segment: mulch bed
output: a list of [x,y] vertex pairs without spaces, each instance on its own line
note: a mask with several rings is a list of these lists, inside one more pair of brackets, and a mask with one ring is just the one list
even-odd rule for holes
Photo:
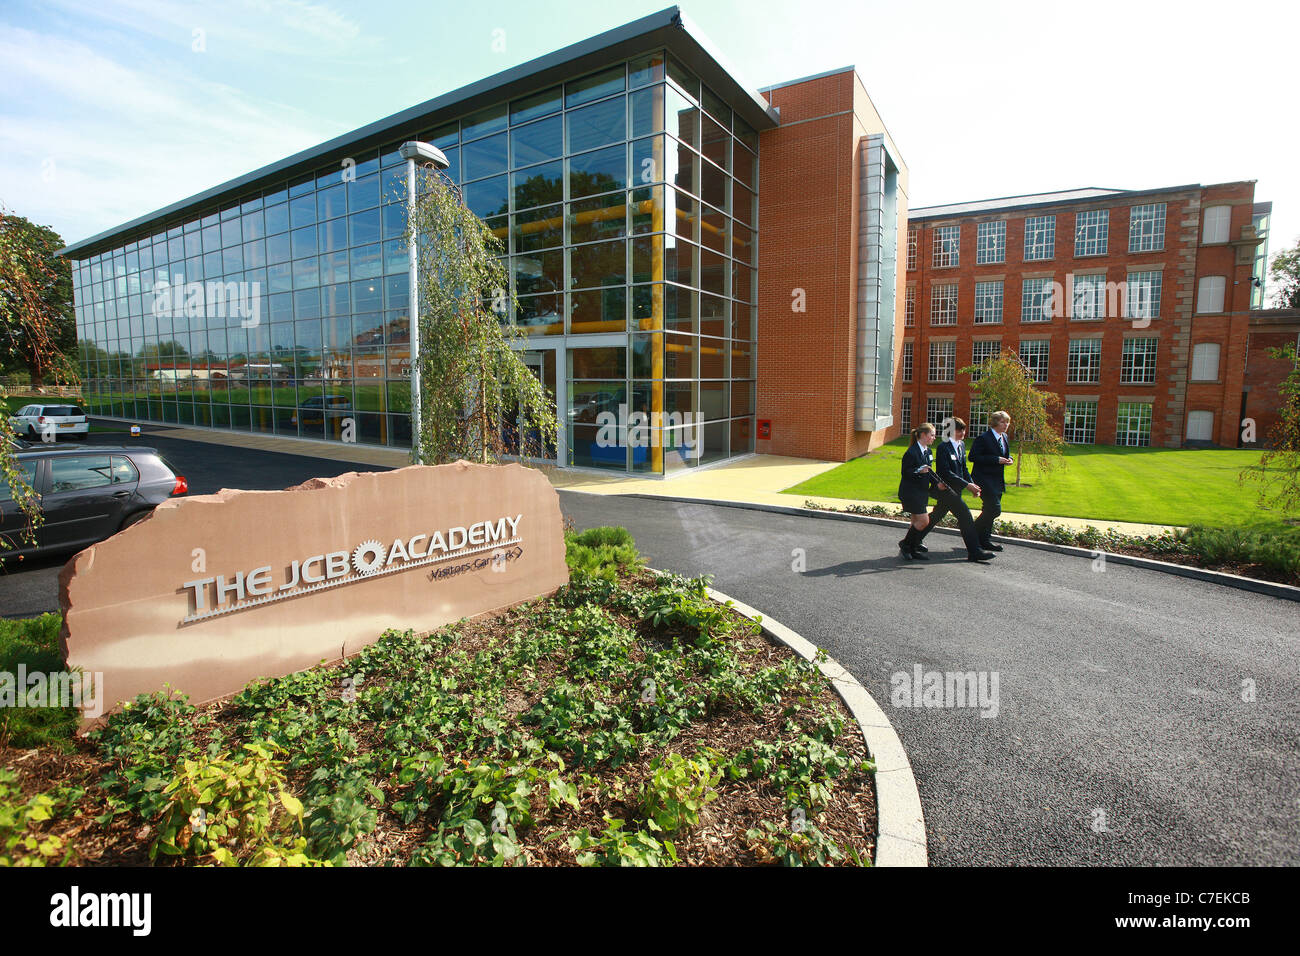
[[[533,794],[533,825],[517,834],[530,865],[574,865],[577,857],[565,839],[545,839],[556,834],[569,835],[584,827],[596,835],[606,827],[605,817],[623,818],[631,828],[642,813],[638,799],[653,758],[671,751],[689,757],[705,746],[727,759],[759,740],[789,739],[784,703],[755,712],[732,706],[693,723],[668,744],[613,768],[603,764],[584,769],[596,782],[579,788],[580,812],[569,807],[547,808],[543,788]],[[59,786],[86,788],[74,812],[60,815],[38,833],[59,835],[74,849],[69,864],[110,866],[175,865],[195,860],[162,857],[150,862],[147,850],[153,835],[152,822],[121,815],[108,828],[93,821],[108,805],[98,780],[113,767],[86,738],[78,738],[64,751],[52,746],[33,750],[0,749],[0,765],[16,771],[23,799]],[[717,798],[701,811],[698,824],[665,836],[674,842],[680,865],[753,865],[773,862],[767,845],[747,839],[746,832],[766,821],[790,825],[787,795],[765,778],[731,779],[724,775],[716,788]],[[833,744],[853,760],[853,769],[834,781],[826,806],[810,817],[826,837],[845,850],[851,847],[866,861],[874,857],[877,816],[873,776],[856,766],[869,757],[859,727],[828,683],[824,682],[816,700],[843,718],[843,730]],[[421,817],[408,825],[390,809],[395,797],[392,780],[374,779],[387,798],[378,811],[378,826],[347,853],[348,865],[404,865],[437,823]],[[520,626],[529,604],[463,623],[453,649],[471,652],[494,645]],[[748,673],[789,660],[794,653],[750,628],[733,631]],[[244,718],[230,699],[199,707],[228,738]],[[639,643],[663,643],[680,636],[616,612],[618,622],[635,632]],[[382,728],[359,721],[349,727],[362,753],[384,749]],[[517,682],[508,686],[507,710],[514,717],[538,701]],[[644,571],[623,586],[648,587],[656,579]],[[542,660],[537,676],[560,667]],[[564,778],[577,783],[577,768],[571,765]],[[349,660],[328,665],[329,670],[346,670]],[[288,779],[296,790],[301,781],[291,772]]]

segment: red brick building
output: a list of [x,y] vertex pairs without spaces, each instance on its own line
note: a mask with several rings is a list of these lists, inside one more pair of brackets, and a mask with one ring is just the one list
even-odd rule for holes
[[1188,442],[1237,446],[1240,436],[1257,265],[1254,185],[1252,181],[1134,191],[1096,188],[914,209],[909,220],[897,421],[901,428],[958,414],[982,427],[992,409],[972,407],[969,376],[958,371],[1004,349],[1016,353],[1045,389],[1062,397],[1064,434],[1070,442],[1178,447]]
[[903,270],[899,260],[907,225],[907,168],[854,68],[849,68],[759,91],[779,115],[779,126],[762,131],[759,203],[763,234],[759,246],[757,382],[757,452],[841,461],[864,454],[898,434],[896,369],[901,352]]
[[1272,357],[1269,350],[1290,344],[1300,350],[1300,309],[1257,310],[1249,319],[1246,368],[1242,415],[1243,422],[1254,425],[1254,440],[1260,444],[1268,444],[1271,431],[1278,421],[1279,386],[1294,368],[1294,363]]

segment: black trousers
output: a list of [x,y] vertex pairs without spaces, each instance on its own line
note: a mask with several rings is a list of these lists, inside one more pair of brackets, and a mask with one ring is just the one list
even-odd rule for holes
[[959,494],[951,489],[937,492],[935,509],[931,514],[931,523],[927,528],[926,533],[950,513],[957,518],[962,537],[969,553],[973,554],[982,550],[974,519],[970,510]]
[[1003,492],[981,485],[982,495],[982,510],[975,522],[978,537],[981,544],[990,544],[994,522],[1002,512],[1000,503]]

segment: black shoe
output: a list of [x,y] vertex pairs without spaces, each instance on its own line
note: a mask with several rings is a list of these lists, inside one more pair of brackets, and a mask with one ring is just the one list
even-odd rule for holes
[[914,550],[918,552],[928,552],[928,548],[922,544],[918,542],[915,547]]
[[911,560],[915,559],[915,553],[911,550],[910,543],[906,540],[901,540],[898,544],[901,556],[907,560]]
[[994,553],[986,551],[976,551],[978,552],[969,553],[967,559],[968,561],[977,562],[982,562],[990,560],[995,557]]
[[991,543],[981,543],[981,548],[986,551],[997,552],[1003,551],[1003,547],[999,545]]
[[922,549],[919,548],[912,551],[911,556],[912,559],[917,560],[928,561],[929,559],[926,554],[922,553]]

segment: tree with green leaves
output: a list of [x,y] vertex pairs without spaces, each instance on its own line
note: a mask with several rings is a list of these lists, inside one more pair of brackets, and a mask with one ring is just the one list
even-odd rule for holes
[[0,268],[0,367],[7,371],[23,369],[29,372],[32,386],[43,386],[47,377],[62,383],[76,381],[76,375],[70,359],[76,348],[76,332],[71,265],[57,252],[66,245],[55,231],[0,209],[0,242],[3,246],[3,261]]
[[1295,345],[1289,343],[1279,348],[1270,348],[1269,353],[1272,358],[1290,362],[1292,366],[1290,373],[1279,385],[1279,419],[1270,430],[1268,447],[1262,452],[1258,468],[1248,469],[1240,475],[1241,480],[1260,483],[1259,503],[1263,506],[1290,512],[1300,510],[1300,366]]
[[1056,415],[1061,406],[1060,396],[1038,389],[1029,370],[1012,351],[1005,350],[1000,354],[959,370],[972,376],[971,391],[974,398],[981,400],[989,413],[998,410],[1004,411],[1011,416],[1011,429],[1017,443],[1015,486],[1021,486],[1022,465],[1026,456],[1032,456],[1040,473],[1045,474],[1064,463],[1064,440],[1055,425]]
[[407,233],[417,236],[419,324],[420,433],[414,436],[422,462],[433,465],[463,459],[483,463],[495,462],[509,454],[523,459],[545,457],[555,445],[558,425],[554,399],[522,359],[516,346],[527,334],[509,321],[519,306],[509,286],[502,241],[466,207],[460,189],[445,174],[428,166],[417,170],[416,205]]
[[[0,209],[0,360],[5,364],[15,363],[29,369],[33,385],[42,385],[48,377],[60,382],[76,382],[76,374],[64,350],[71,351],[76,343],[70,265],[54,254],[65,245],[56,232]],[[19,508],[28,520],[21,538],[31,542],[43,517],[33,491],[20,471],[8,438],[12,434],[7,403],[0,402],[0,479],[7,488],[7,500],[0,508]],[[0,552],[13,546],[0,538]]]
[[1273,257],[1270,267],[1270,280],[1274,285],[1274,293],[1275,305],[1280,308],[1300,308],[1300,241],[1294,247],[1280,251]]

